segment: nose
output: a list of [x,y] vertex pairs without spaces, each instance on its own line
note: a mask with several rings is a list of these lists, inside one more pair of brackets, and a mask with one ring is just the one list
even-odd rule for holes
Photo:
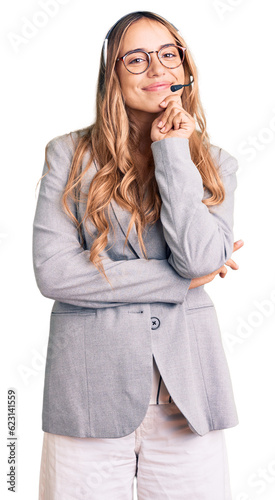
[[164,72],[165,68],[161,63],[158,57],[157,51],[153,53],[150,53],[151,59],[151,61],[148,69],[148,73],[150,76],[150,73],[157,74],[165,73]]

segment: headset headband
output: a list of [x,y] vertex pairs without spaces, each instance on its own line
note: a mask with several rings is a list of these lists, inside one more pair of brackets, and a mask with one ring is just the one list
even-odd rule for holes
[[[111,27],[106,36],[104,42],[103,48],[104,62],[106,68],[107,56],[108,39],[111,32],[114,28],[125,16],[123,16]],[[174,25],[175,24],[170,23],[176,30],[179,34],[181,36],[182,36],[180,32]]]

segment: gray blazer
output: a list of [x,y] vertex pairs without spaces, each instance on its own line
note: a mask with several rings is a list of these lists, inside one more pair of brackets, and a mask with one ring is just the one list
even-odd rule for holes
[[[130,434],[139,426],[146,414],[151,393],[153,355],[165,384],[175,403],[185,416],[192,431],[201,436],[210,431],[236,426],[238,421],[231,381],[214,304],[202,286],[189,290],[191,279],[208,274],[222,266],[231,257],[234,242],[233,231],[234,193],[236,187],[237,160],[223,149],[211,144],[211,153],[218,161],[227,196],[222,204],[208,208],[201,200],[211,195],[203,186],[201,175],[191,159],[188,139],[176,137],[163,139],[151,144],[155,165],[155,175],[162,201],[160,220],[145,232],[144,238],[149,260],[143,258],[139,247],[135,224],[131,231],[128,246],[123,248],[131,214],[112,201],[109,215],[112,228],[108,236],[108,246],[102,254],[104,267],[112,288],[89,260],[90,248],[97,229],[90,223],[84,231],[85,247],[81,246],[75,225],[62,210],[61,195],[68,178],[70,165],[79,135],[79,130],[53,139],[48,144],[49,173],[41,181],[33,225],[33,260],[36,283],[42,295],[54,300],[51,315],[45,374],[42,417],[42,430],[51,433],[80,437],[117,438]],[[86,193],[98,167],[94,161],[88,170],[82,183],[82,191]],[[76,218],[81,219],[85,210],[84,203],[69,203]],[[82,166],[83,170],[91,156],[87,151]],[[41,175],[48,171],[46,162]]]

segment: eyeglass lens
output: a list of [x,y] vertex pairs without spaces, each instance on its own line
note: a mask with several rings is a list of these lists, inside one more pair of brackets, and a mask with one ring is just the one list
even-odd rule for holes
[[[184,55],[184,51],[181,47],[171,46],[162,48],[159,52],[159,57],[163,65],[170,69],[175,68],[181,64],[183,60]],[[140,52],[136,52],[127,55],[124,61],[126,67],[130,72],[135,73],[140,73],[144,71],[148,68],[149,64],[149,56],[145,52],[141,51]]]

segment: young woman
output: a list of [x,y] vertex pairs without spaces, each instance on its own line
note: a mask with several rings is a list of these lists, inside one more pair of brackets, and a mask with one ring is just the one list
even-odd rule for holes
[[236,187],[237,160],[223,149],[210,144],[198,90],[197,71],[184,39],[174,26],[160,16],[147,11],[130,13],[118,21],[108,33],[102,50],[98,82],[96,122],[89,127],[52,139],[47,146],[33,229],[33,255],[35,276],[41,293],[55,301],[52,307],[45,376],[42,422],[44,434],[40,476],[40,499],[101,499],[124,500],[133,499],[133,483],[136,475],[138,499],[205,500],[231,500],[224,429],[238,425],[238,420],[227,362],[223,348],[215,307],[203,286],[217,276],[226,277],[227,267],[239,268],[230,255],[244,243],[234,243],[233,232],[234,194]]

